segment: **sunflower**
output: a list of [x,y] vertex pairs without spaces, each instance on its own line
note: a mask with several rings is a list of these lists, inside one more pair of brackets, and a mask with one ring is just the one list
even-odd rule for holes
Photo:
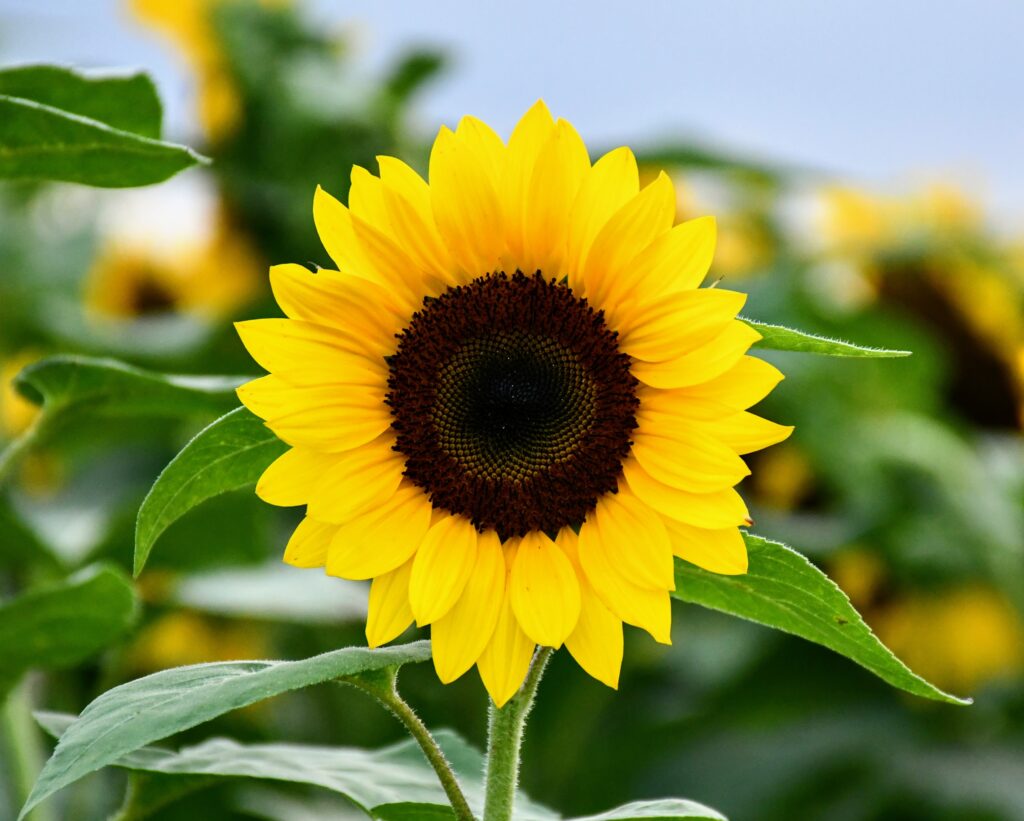
[[578,133],[539,102],[519,122],[506,145],[486,124],[467,116],[454,132],[442,127],[430,154],[429,184],[398,159],[379,157],[379,176],[354,168],[348,208],[319,188],[312,207],[318,232],[338,271],[283,265],[271,268],[271,286],[287,318],[244,321],[236,327],[253,358],[270,373],[239,388],[240,398],[291,448],[265,471],[256,490],[274,505],[306,505],[306,515],[286,547],[285,562],[349,579],[372,579],[366,634],[371,647],[392,641],[414,622],[431,627],[435,669],[443,682],[453,681],[475,665],[499,708],[520,688],[536,646],[565,647],[590,675],[615,688],[623,654],[623,622],[640,627],[668,645],[674,555],[714,572],[742,574],[748,563],[739,527],[750,522],[735,485],[749,472],[740,455],[780,441],[792,430],[746,412],[783,378],[774,367],[745,353],[760,335],[736,318],[745,296],[718,288],[699,288],[711,262],[716,228],[709,217],[673,225],[676,203],[672,182],[664,173],[640,190],[636,160],[628,148],[615,149],[592,164]]

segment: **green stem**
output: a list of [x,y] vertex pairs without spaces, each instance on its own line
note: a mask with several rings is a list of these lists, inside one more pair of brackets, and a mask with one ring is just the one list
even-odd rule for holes
[[375,674],[362,674],[357,677],[343,677],[341,681],[354,686],[371,695],[390,711],[406,728],[420,746],[428,761],[437,774],[458,821],[476,821],[456,776],[443,752],[426,726],[411,707],[397,692],[397,668],[390,668]]
[[[7,777],[12,799],[15,804],[13,818],[31,792],[35,779],[42,767],[44,757],[40,737],[31,713],[32,707],[26,682],[24,681],[9,692],[0,712],[0,734],[3,738],[3,751],[6,761]],[[32,821],[48,821],[53,818],[51,810],[41,805],[25,816]]]
[[532,707],[543,671],[553,650],[549,647],[543,647],[537,651],[526,679],[519,692],[500,710],[491,703],[489,710],[487,767],[486,771],[484,821],[512,821],[519,772],[520,754],[526,720]]

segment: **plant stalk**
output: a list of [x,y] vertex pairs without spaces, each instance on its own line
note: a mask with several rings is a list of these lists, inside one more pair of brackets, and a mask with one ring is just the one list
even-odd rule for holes
[[484,821],[512,821],[519,774],[520,754],[526,720],[532,708],[540,680],[553,648],[543,647],[537,651],[526,679],[518,693],[501,709],[496,708],[492,702],[489,707],[487,767],[486,771]]
[[363,674],[356,677],[343,677],[341,681],[354,686],[373,696],[399,720],[418,743],[430,764],[437,774],[458,821],[476,821],[456,776],[442,750],[426,726],[412,708],[399,694],[396,686],[397,668],[389,668],[376,675]]

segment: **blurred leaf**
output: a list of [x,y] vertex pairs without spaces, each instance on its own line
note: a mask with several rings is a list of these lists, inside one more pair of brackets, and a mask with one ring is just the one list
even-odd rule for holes
[[698,819],[702,821],[726,821],[725,817],[716,811],[698,803],[682,799],[661,799],[657,800],[634,802],[597,815],[593,815],[576,819],[572,821],[639,821],[643,819],[660,819],[664,821],[672,821],[672,819]]
[[824,574],[798,553],[787,546],[745,533],[750,567],[745,575],[729,576],[710,573],[681,560],[676,560],[676,598],[741,617],[806,639],[829,648],[862,666],[893,686],[916,695],[953,704],[970,704],[970,699],[961,699],[940,690],[912,672],[880,642],[850,603],[845,594]]
[[162,108],[154,83],[146,73],[80,72],[66,67],[51,65],[25,65],[0,70],[0,95],[28,100],[98,121],[119,130],[158,140],[161,134]]
[[150,743],[212,719],[222,714],[282,693],[348,676],[429,660],[430,643],[422,641],[375,650],[357,647],[345,648],[300,661],[245,661],[202,664],[162,671],[113,688],[90,703],[64,734],[38,779],[20,817],[53,793],[89,773],[112,763]]
[[406,105],[411,97],[422,88],[424,84],[434,77],[444,68],[445,60],[443,53],[431,50],[416,50],[402,56],[391,70],[385,82],[384,90],[392,105],[402,107]]
[[450,806],[423,803],[403,802],[382,805],[374,808],[371,816],[378,821],[453,821],[456,817]]
[[0,178],[66,181],[101,187],[127,187],[147,185],[160,182],[205,159],[187,147],[139,136],[113,128],[101,122],[29,100],[0,95]]
[[14,385],[26,398],[43,405],[45,414],[51,417],[58,413],[100,412],[109,417],[137,416],[176,417],[199,413],[219,413],[236,403],[234,391],[246,378],[211,376],[186,376],[168,375],[140,369],[115,360],[71,355],[58,355],[41,360],[25,368],[14,380]]
[[813,353],[841,357],[880,358],[894,358],[911,356],[910,351],[884,349],[860,346],[840,340],[826,338],[782,326],[757,322],[746,318],[741,318],[744,322],[762,335],[762,339],[755,343],[755,347],[778,350]]
[[245,408],[236,408],[204,429],[171,461],[158,478],[140,508],[136,528],[134,571],[136,576],[141,572],[156,540],[171,523],[205,500],[222,493],[255,484],[261,473],[288,448],[259,419]]
[[21,520],[5,498],[0,497],[0,567],[43,566],[52,569],[59,568],[62,563],[60,557],[56,554]]
[[137,608],[134,588],[123,572],[113,566],[97,566],[86,570],[56,584],[30,591],[0,605],[0,681],[11,683],[30,668],[66,668],[83,661],[114,642],[128,630],[136,618]]

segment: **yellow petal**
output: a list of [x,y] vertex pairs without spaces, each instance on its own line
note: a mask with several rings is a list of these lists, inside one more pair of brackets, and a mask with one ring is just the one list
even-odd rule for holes
[[740,457],[726,445],[697,429],[695,424],[678,418],[654,414],[641,408],[637,415],[639,430],[633,434],[633,454],[645,471],[659,481],[676,488],[694,493],[709,493],[734,486],[751,472]]
[[593,242],[598,233],[615,213],[639,193],[639,178],[636,160],[630,148],[620,147],[606,154],[597,161],[580,186],[572,211],[573,218],[569,228],[566,264],[566,270],[573,288],[580,289],[582,284],[583,265]]
[[477,277],[497,269],[504,245],[500,205],[491,171],[483,157],[457,142],[454,133],[443,127],[437,136],[431,153],[429,174],[432,208],[437,226],[455,263],[470,277]]
[[484,685],[496,706],[500,708],[518,691],[528,673],[535,645],[523,631],[512,610],[507,581],[506,590],[502,598],[498,621],[490,641],[477,663],[478,672]]
[[735,527],[723,529],[710,530],[693,527],[666,517],[665,524],[671,538],[674,554],[680,558],[711,572],[727,575],[740,575],[747,572],[748,562],[746,547],[740,531]]
[[506,148],[502,140],[491,127],[478,118],[468,115],[461,118],[455,132],[458,143],[467,152],[479,160],[496,187],[501,176]]
[[470,521],[460,516],[449,515],[441,519],[429,529],[415,557],[410,585],[410,603],[418,625],[431,624],[449,612],[464,590],[476,560],[478,535]]
[[612,557],[602,539],[600,530],[593,521],[587,520],[582,526],[579,538],[579,554],[580,564],[589,583],[607,608],[619,619],[646,630],[657,641],[664,644],[671,644],[671,606],[667,590],[657,590],[635,585],[623,574],[620,567]]
[[335,526],[304,517],[293,533],[285,549],[283,560],[287,564],[297,567],[304,568],[323,567],[326,561],[329,544],[337,529]]
[[387,291],[374,282],[327,269],[312,273],[302,265],[284,264],[270,267],[270,283],[277,303],[290,318],[304,320],[324,325],[349,328],[384,353],[391,353],[395,347],[394,336],[404,326],[406,318],[399,313]]
[[321,473],[307,501],[309,515],[322,521],[343,524],[361,514],[369,507],[377,507],[388,502],[400,485],[405,461],[393,451],[394,437],[388,432],[371,442],[354,449],[337,454],[331,465]]
[[306,504],[325,470],[337,459],[333,456],[304,448],[291,448],[273,462],[263,473],[256,485],[256,494],[264,501],[270,504],[280,506],[295,506]]
[[776,367],[761,359],[748,355],[741,358],[733,367],[714,379],[671,392],[673,396],[667,397],[669,401],[692,399],[701,399],[717,403],[738,410],[746,410],[760,401],[771,392],[784,376]]
[[671,228],[674,219],[676,204],[673,184],[667,174],[661,173],[658,177],[612,216],[597,234],[583,264],[583,278],[586,296],[595,309],[605,307],[611,286],[617,276],[622,275],[634,258],[661,234]]
[[412,623],[413,617],[408,598],[408,590],[413,560],[410,560],[388,573],[376,577],[371,584],[368,607],[368,613],[365,631],[369,647],[374,648],[386,643],[401,635]]
[[572,217],[572,209],[579,187],[591,167],[585,144],[573,127],[564,120],[559,120],[537,157],[528,188],[524,226],[524,246],[522,258],[517,261],[517,267],[528,273],[539,270],[550,276],[560,277],[564,272],[567,233]]
[[306,386],[292,386],[277,376],[271,375],[250,382],[238,388],[237,393],[244,405],[267,422],[268,427],[289,444],[312,447],[327,452],[348,450],[370,442],[390,427],[390,412],[385,404],[383,386],[372,388],[366,386],[337,384]]
[[448,683],[460,677],[477,661],[490,641],[499,617],[505,589],[506,569],[500,541],[494,531],[478,534],[477,556],[472,572],[461,595],[449,612],[431,625],[432,652],[435,669],[442,683]]
[[384,234],[392,234],[392,225],[385,205],[382,181],[363,167],[357,165],[352,167],[350,188],[348,198],[350,212]]
[[260,366],[294,384],[320,384],[330,381],[359,385],[378,386],[386,384],[388,374],[386,361],[367,348],[366,343],[336,329],[304,321],[272,318],[237,322],[235,326],[247,350]]
[[516,126],[509,140],[505,162],[500,183],[500,197],[503,207],[506,242],[511,258],[505,267],[514,269],[524,257],[526,248],[524,227],[528,216],[527,210],[529,205],[528,191],[537,157],[554,129],[554,122],[544,102],[540,100],[529,109]]
[[427,497],[419,488],[406,483],[383,504],[357,517],[339,528],[329,548],[326,570],[327,574],[354,580],[365,580],[389,572],[407,561],[422,543],[429,529],[432,509]]
[[[581,610],[576,626],[565,642],[567,649],[580,666],[590,675],[613,689],[617,689],[622,662],[624,645],[622,622],[605,606],[587,581],[578,564],[578,559],[574,559],[581,590]],[[557,542],[571,558],[578,555],[577,537],[571,528],[564,528],[558,533]]]
[[635,362],[631,368],[633,375],[642,382],[656,388],[680,388],[694,385],[714,379],[736,365],[752,344],[761,338],[760,334],[744,323],[737,320],[728,324],[722,333],[707,343],[677,358],[663,362]]
[[419,214],[431,214],[429,186],[424,179],[412,168],[400,159],[387,156],[377,156],[380,172],[380,176],[386,187],[395,190],[411,203]]
[[716,242],[716,223],[714,217],[702,217],[681,223],[659,237],[630,263],[627,275],[621,278],[621,288],[613,287],[609,294],[609,303],[625,298],[632,292],[647,304],[666,294],[698,288],[704,279],[711,264]]
[[635,302],[618,310],[611,311],[612,325],[620,334],[620,349],[634,358],[655,362],[674,359],[710,341],[723,332],[745,303],[746,294],[716,288],[682,291],[666,295],[646,304]]
[[599,499],[594,512],[587,520],[599,531],[605,550],[622,575],[633,584],[641,587],[669,590],[674,589],[674,575],[671,546],[659,515],[624,486],[616,494],[606,494]]
[[718,440],[739,454],[751,453],[782,441],[789,437],[793,430],[792,426],[780,425],[748,412],[742,412],[712,420],[702,421],[699,425],[700,429]]
[[544,646],[559,647],[572,631],[579,616],[580,596],[578,581],[571,563],[560,548],[545,533],[531,532],[522,538],[510,575],[510,593],[513,610],[525,633],[536,643]]
[[731,488],[712,493],[698,494],[677,489],[656,480],[642,468],[633,455],[623,463],[623,473],[630,489],[640,499],[663,515],[695,526],[714,529],[725,528],[750,523],[748,511],[739,494]]

